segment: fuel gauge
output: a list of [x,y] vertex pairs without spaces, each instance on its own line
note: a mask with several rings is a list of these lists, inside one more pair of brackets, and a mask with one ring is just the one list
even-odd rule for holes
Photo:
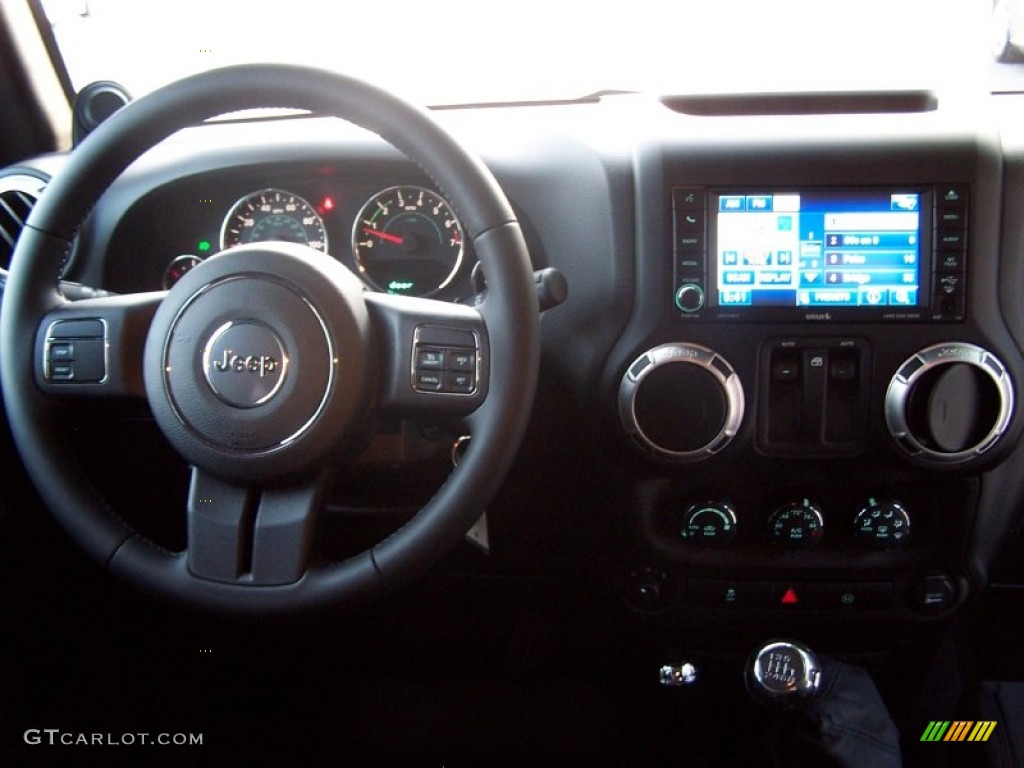
[[164,272],[162,284],[164,289],[167,290],[174,286],[185,274],[196,266],[203,260],[198,257],[190,254],[185,254],[176,257],[169,263]]

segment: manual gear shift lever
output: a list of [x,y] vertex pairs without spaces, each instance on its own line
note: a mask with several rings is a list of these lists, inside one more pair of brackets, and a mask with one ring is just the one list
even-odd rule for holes
[[776,640],[768,643],[751,656],[747,663],[745,678],[748,690],[755,700],[771,709],[780,710],[793,710],[803,707],[818,693],[821,682],[821,666],[815,654],[802,644],[786,640]]

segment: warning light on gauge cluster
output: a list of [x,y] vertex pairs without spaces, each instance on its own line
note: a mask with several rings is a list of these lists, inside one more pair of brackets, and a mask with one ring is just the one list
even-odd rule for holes
[[318,212],[322,215],[332,211],[335,207],[335,200],[330,196],[325,196],[318,205]]
[[197,242],[197,248],[198,252],[203,253],[209,252],[212,247],[212,242],[206,239],[203,239]]

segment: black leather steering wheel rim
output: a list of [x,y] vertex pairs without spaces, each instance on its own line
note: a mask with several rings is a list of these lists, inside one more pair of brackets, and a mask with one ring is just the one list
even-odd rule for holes
[[[11,430],[25,466],[51,511],[72,536],[94,559],[146,591],[190,605],[240,613],[293,612],[329,605],[348,604],[394,589],[424,571],[457,542],[496,493],[524,433],[536,385],[539,351],[538,308],[528,253],[513,212],[490,171],[442,130],[429,114],[361,81],[320,70],[284,65],[247,65],[208,72],[179,81],[126,106],[102,125],[75,150],[33,210],[13,259],[0,317],[0,374]],[[53,398],[37,387],[34,337],[47,313],[67,304],[57,289],[56,277],[77,231],[100,195],[130,163],[169,135],[222,113],[264,107],[294,108],[341,117],[381,136],[418,164],[456,208],[487,276],[489,290],[480,310],[486,321],[490,347],[489,387],[485,403],[470,416],[474,445],[430,502],[411,521],[375,547],[345,562],[313,565],[294,584],[253,587],[207,580],[191,575],[184,553],[166,552],[128,526],[93,488],[80,464],[60,437]]]

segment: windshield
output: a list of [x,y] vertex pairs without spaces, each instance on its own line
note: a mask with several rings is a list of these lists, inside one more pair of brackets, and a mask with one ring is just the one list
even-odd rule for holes
[[991,53],[992,0],[742,0],[667,3],[661,0],[619,2],[559,3],[552,0],[521,0],[505,5],[469,0],[447,0],[442,3],[400,0],[377,4],[326,3],[321,0],[179,0],[159,2],[132,0],[43,0],[76,90],[93,80],[115,80],[137,96],[190,73],[234,63],[264,61],[306,63],[358,76],[422,104],[476,103],[574,98],[606,90],[640,91],[659,95],[708,92],[818,91],[920,88],[937,90],[1006,87],[997,83],[1012,68],[994,63]]

